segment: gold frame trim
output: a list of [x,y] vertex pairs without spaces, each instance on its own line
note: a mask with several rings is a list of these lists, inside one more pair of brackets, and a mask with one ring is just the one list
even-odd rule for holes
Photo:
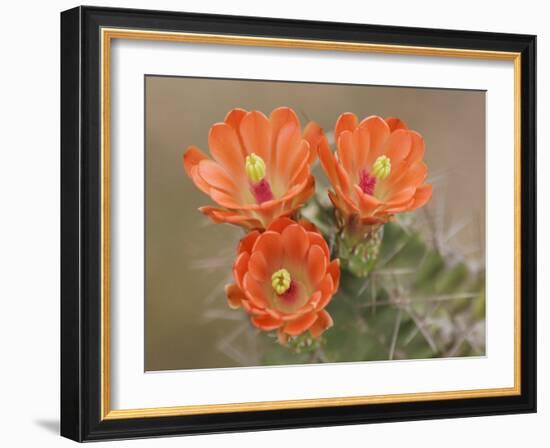
[[[101,239],[101,382],[101,420],[106,420],[251,411],[292,409],[420,401],[512,396],[521,394],[521,319],[521,246],[521,57],[521,53],[447,48],[408,46],[329,41],[204,34],[149,31],[130,29],[102,28],[101,33]],[[514,170],[515,174],[514,195],[514,277],[515,281],[514,298],[514,387],[504,388],[363,396],[237,403],[208,405],[196,405],[117,410],[111,409],[110,370],[110,51],[112,39],[122,39],[269,47],[357,52],[480,59],[514,61]]]

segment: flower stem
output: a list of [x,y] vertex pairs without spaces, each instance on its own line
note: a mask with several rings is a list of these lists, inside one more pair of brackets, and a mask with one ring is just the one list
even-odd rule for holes
[[383,225],[379,224],[363,224],[355,219],[351,218],[341,225],[336,237],[336,249],[337,255],[340,259],[343,267],[347,268],[351,272],[358,277],[366,277],[376,265],[383,237]]

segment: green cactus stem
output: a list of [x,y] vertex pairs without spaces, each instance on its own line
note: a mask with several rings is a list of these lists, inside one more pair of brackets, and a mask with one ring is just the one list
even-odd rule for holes
[[363,278],[367,276],[375,266],[378,259],[383,236],[383,224],[363,224],[355,217],[353,216],[344,221],[339,220],[340,228],[336,236],[336,241],[337,255],[340,259],[342,266],[346,268],[356,276]]

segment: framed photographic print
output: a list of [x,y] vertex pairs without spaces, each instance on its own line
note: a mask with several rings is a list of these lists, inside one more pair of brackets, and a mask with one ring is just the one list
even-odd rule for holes
[[536,412],[536,353],[535,36],[87,7],[80,7],[61,13],[61,229],[62,235],[61,434],[76,441]]

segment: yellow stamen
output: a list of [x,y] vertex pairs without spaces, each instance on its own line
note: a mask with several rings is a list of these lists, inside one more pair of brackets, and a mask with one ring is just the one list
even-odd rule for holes
[[372,167],[372,174],[378,179],[382,180],[388,177],[391,171],[391,161],[388,156],[382,155],[377,158],[374,163]]
[[254,153],[252,153],[246,157],[245,164],[245,170],[248,177],[252,182],[257,183],[264,179],[266,171],[265,163],[262,158],[258,156]]
[[272,286],[275,292],[279,295],[283,294],[290,288],[291,280],[290,274],[287,270],[283,268],[275,272],[272,276]]

